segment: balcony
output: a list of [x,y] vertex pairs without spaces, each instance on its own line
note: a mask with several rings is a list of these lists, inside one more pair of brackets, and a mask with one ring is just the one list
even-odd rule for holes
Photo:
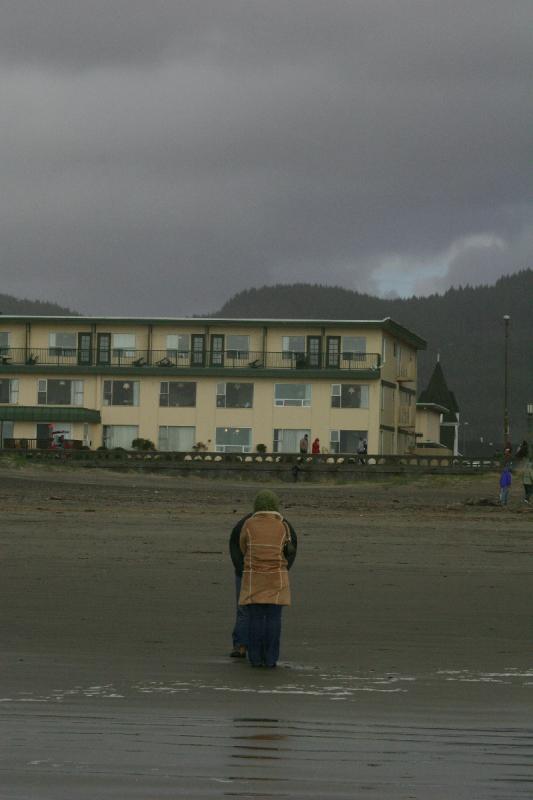
[[415,423],[415,410],[408,406],[400,406],[399,413],[399,426],[406,428],[414,427]]
[[296,370],[310,373],[320,370],[351,372],[372,372],[378,378],[381,361],[378,353],[357,353],[350,357],[344,354],[278,352],[215,350],[174,351],[170,350],[117,350],[42,348],[2,348],[0,355],[0,371],[12,371],[14,367],[23,367],[25,371],[38,371],[41,367],[73,370],[81,368],[85,371],[99,371],[120,368],[155,371],[163,373],[197,370],[237,370],[249,372]]
[[407,382],[415,382],[415,369],[414,364],[410,363],[403,363],[396,366],[396,379],[398,383]]

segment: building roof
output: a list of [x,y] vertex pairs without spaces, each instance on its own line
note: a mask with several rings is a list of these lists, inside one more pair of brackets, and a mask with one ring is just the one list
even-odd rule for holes
[[418,399],[418,403],[430,404],[428,403],[436,404],[445,408],[447,412],[444,416],[443,421],[448,422],[452,422],[457,421],[457,413],[459,410],[454,394],[448,388],[440,362],[437,360],[431,377],[426,389],[422,391]]
[[293,327],[312,326],[317,327],[338,328],[353,326],[371,329],[380,329],[418,349],[422,350],[426,348],[426,341],[410,330],[396,322],[389,317],[378,320],[301,319],[257,318],[240,318],[192,317],[172,318],[150,317],[122,317],[118,316],[94,317],[73,315],[64,316],[28,315],[0,315],[0,324],[7,322],[18,322],[53,323],[59,325],[99,325],[109,323],[132,324],[146,324],[154,326],[159,326],[172,324],[181,326],[200,327],[216,326],[249,327],[253,325],[258,325],[272,327]]
[[420,401],[416,403],[416,408],[422,410],[434,411],[436,413],[447,413],[450,411],[447,407],[431,402],[420,402]]

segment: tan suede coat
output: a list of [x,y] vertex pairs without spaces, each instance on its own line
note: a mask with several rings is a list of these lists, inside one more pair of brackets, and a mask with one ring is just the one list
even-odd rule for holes
[[244,524],[240,536],[240,546],[244,556],[244,564],[239,605],[262,604],[290,605],[291,601],[287,562],[282,550],[290,537],[288,526],[278,512],[263,511],[254,513]]

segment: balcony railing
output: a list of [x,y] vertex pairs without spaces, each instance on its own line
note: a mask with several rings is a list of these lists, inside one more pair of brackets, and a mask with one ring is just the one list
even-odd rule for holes
[[405,406],[403,407],[401,406],[399,410],[399,422],[400,426],[407,427],[412,427],[415,423],[415,411],[410,407]]
[[397,378],[397,382],[411,382],[415,380],[415,371],[414,366],[410,363],[403,363],[398,365],[396,370]]
[[52,438],[9,438],[5,437],[3,441],[3,448],[10,450],[14,449],[19,450],[42,450],[58,452],[65,450],[80,450],[83,446],[83,440],[65,439],[61,444]]
[[350,356],[345,353],[327,354],[283,352],[199,350],[184,351],[172,350],[148,350],[112,349],[108,350],[55,348],[2,348],[0,355],[0,367],[9,367],[17,365],[35,366],[77,367],[152,367],[184,369],[197,368],[216,368],[269,370],[328,369],[348,371],[377,370],[380,366],[380,355],[373,353],[355,353]]

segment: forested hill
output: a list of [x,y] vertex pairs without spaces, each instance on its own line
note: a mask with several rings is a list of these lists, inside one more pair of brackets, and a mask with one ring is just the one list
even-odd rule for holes
[[20,299],[4,294],[0,294],[0,314],[27,315],[48,315],[67,316],[71,315],[76,316],[78,313],[54,303],[36,300]]
[[511,316],[509,344],[509,398],[512,438],[515,443],[526,435],[525,403],[533,401],[533,270],[528,269],[502,278],[494,285],[451,289],[444,294],[404,299],[382,299],[341,288],[307,284],[279,285],[243,291],[229,300],[214,316],[233,318],[381,319],[388,316],[428,340],[428,349],[419,356],[419,391],[426,385],[438,353],[450,389],[455,392],[460,409],[461,420],[468,423],[461,432],[461,443],[465,432],[469,451],[473,452],[481,437],[500,445],[503,433],[504,393],[503,386],[504,364],[504,313]]

